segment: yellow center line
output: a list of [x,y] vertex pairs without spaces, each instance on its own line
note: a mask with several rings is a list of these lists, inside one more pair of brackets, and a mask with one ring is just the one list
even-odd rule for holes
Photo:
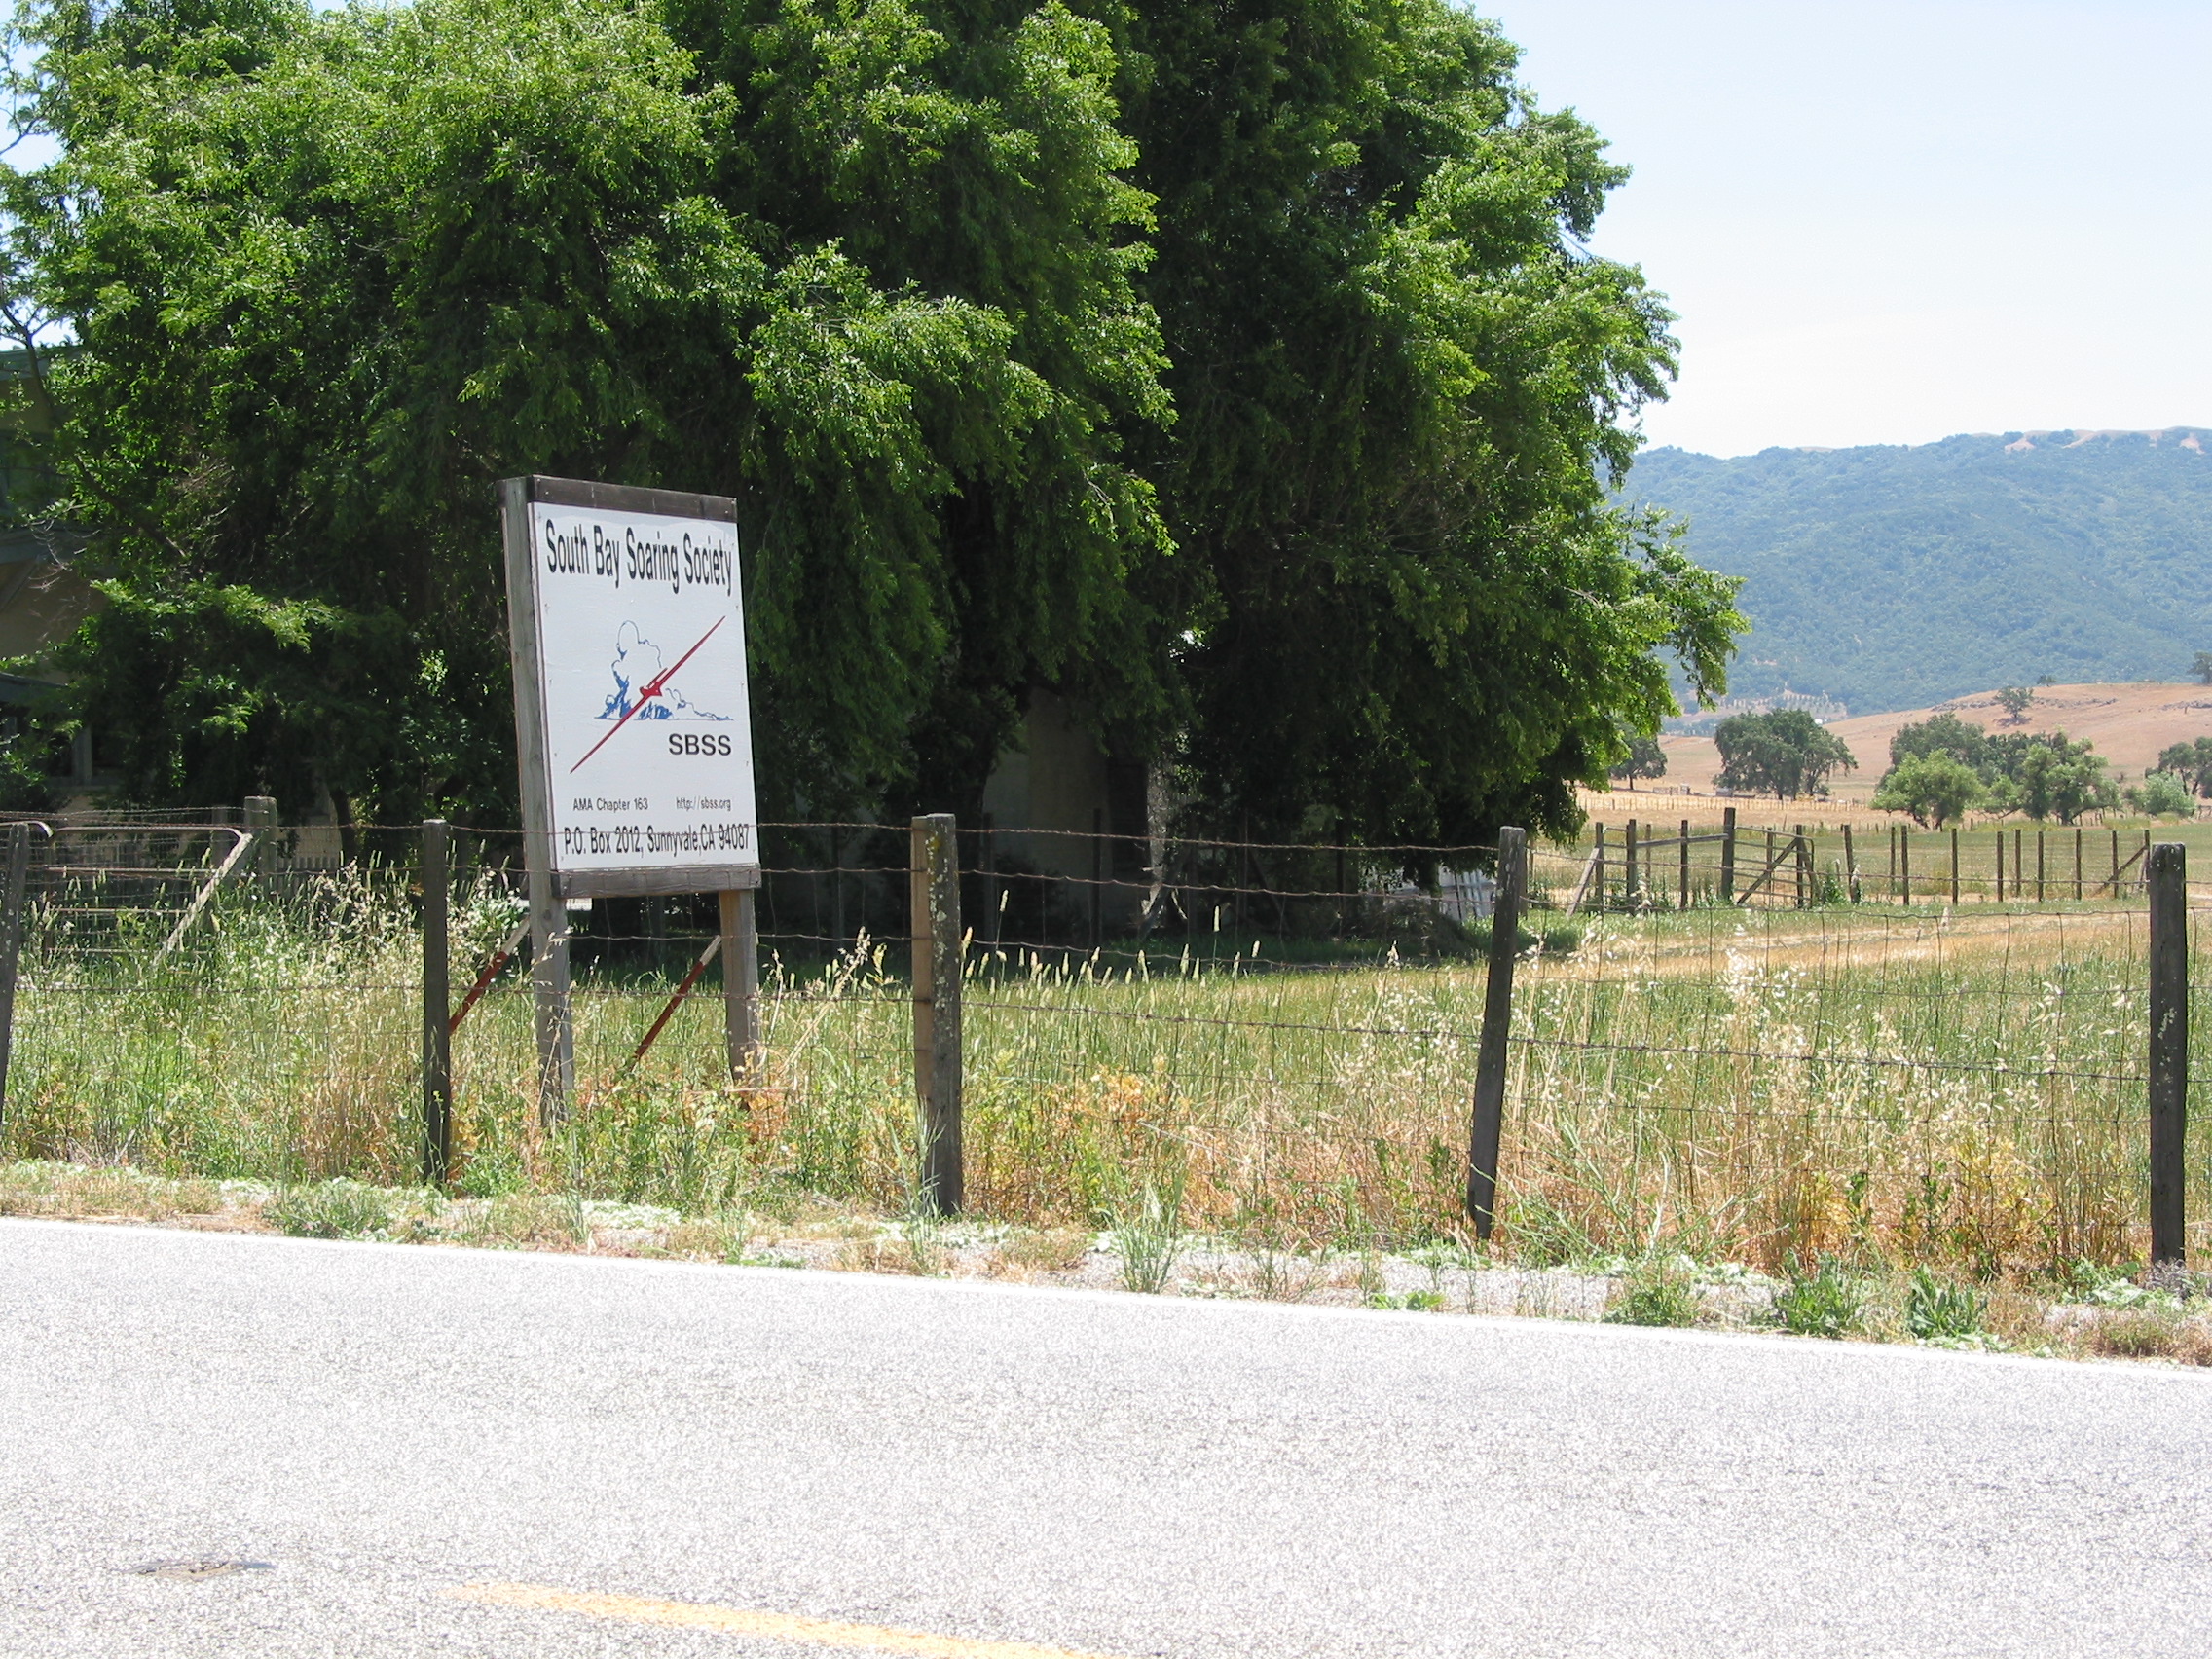
[[714,1604],[566,1591],[555,1587],[516,1583],[486,1583],[456,1587],[444,1593],[454,1599],[511,1608],[564,1612],[604,1619],[720,1631],[794,1643],[911,1655],[919,1659],[1109,1659],[1103,1655],[1023,1642],[977,1640]]

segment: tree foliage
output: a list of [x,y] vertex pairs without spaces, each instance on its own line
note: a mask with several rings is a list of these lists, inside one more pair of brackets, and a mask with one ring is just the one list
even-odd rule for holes
[[1883,777],[1871,801],[1877,809],[1906,813],[1925,827],[1938,829],[1956,821],[1986,799],[1987,786],[1975,769],[1947,751],[1937,750],[1928,753],[1907,755]]
[[2194,816],[2195,794],[2187,779],[2173,772],[2161,769],[2148,772],[2139,786],[2131,786],[2123,792],[2126,802],[2131,810],[2149,817]]
[[646,10],[600,0],[447,0],[316,17],[287,0],[93,7],[66,0],[40,14],[35,114],[64,144],[61,160],[18,183],[25,241],[85,349],[56,376],[69,416],[61,452],[81,517],[110,528],[108,605],[62,659],[141,792],[216,801],[267,787],[297,803],[321,784],[391,812],[505,810],[514,786],[492,480],[531,470],[724,490],[743,501],[749,635],[771,793],[823,797],[918,772],[933,724],[994,756],[1029,682],[1077,676],[1108,714],[1155,723],[1169,705],[1136,577],[1167,545],[1150,487],[1115,457],[1125,432],[1166,418],[1157,329],[1134,287],[1146,216],[1107,86],[1116,63],[1104,30],[1060,9],[871,8],[865,17],[763,8],[714,77]]
[[1735,626],[1730,583],[1691,565],[1664,521],[1611,507],[1604,487],[1633,453],[1620,422],[1672,372],[1666,314],[1636,273],[1582,247],[1617,169],[1586,125],[1533,103],[1500,36],[1439,0],[1259,0],[1220,7],[1012,0],[447,0],[318,14],[299,0],[40,0],[29,11],[23,114],[61,153],[8,183],[16,257],[82,348],[53,374],[67,510],[101,531],[106,607],[60,652],[78,703],[146,797],[216,802],[266,790],[295,808],[326,789],[363,814],[512,812],[510,717],[492,481],[530,470],[715,491],[739,498],[763,801],[771,808],[928,805],[971,813],[1033,686],[1067,692],[1124,754],[1153,755],[1179,733],[1199,810],[1379,838],[1470,840],[1505,818],[1552,829],[1671,706],[1663,653],[1716,688]]
[[2198,795],[2212,798],[2212,737],[2200,737],[2193,741],[2167,746],[2158,756],[2156,770],[2179,777]]
[[1784,710],[1771,713],[1736,716],[1720,722],[1714,735],[1723,764],[1716,781],[1720,789],[1776,795],[1778,799],[1825,793],[1825,781],[1834,771],[1856,769],[1856,758],[1840,738],[1823,727],[1804,710]]
[[1634,782],[1641,779],[1656,779],[1664,776],[1668,768],[1668,758],[1664,749],[1656,737],[1639,734],[1630,740],[1628,756],[1613,766],[1609,774],[1612,780]]
[[1961,812],[1981,806],[2000,813],[2022,812],[2030,818],[2073,823],[2084,812],[2117,806],[2120,799],[2104,759],[2087,740],[2071,740],[2065,732],[1990,734],[1947,713],[1900,728],[1890,744],[1893,765],[1878,787],[1875,805],[1921,815],[1908,801],[1936,776],[1925,764],[1941,758],[1971,771],[1981,786],[1975,798],[1959,806]]
[[1667,314],[1635,271],[1583,248],[1606,193],[1626,176],[1583,122],[1538,108],[1514,78],[1515,53],[1492,26],[1437,0],[1237,0],[1206,7],[1158,0],[1126,13],[1138,179],[1159,198],[1159,260],[1146,280],[1165,332],[1178,417],[1171,444],[1156,451],[1195,624],[1181,665],[1194,701],[1188,770],[1200,812],[1293,832],[1316,828],[1384,839],[1463,840],[1501,821],[1561,829],[1578,821],[1571,786],[1603,781],[1632,736],[1675,711],[1661,653],[1677,653],[1694,689],[1716,688],[1734,629],[1733,585],[1692,566],[1664,522],[1614,508],[1604,491],[1633,454],[1618,419],[1660,390],[1673,369]]

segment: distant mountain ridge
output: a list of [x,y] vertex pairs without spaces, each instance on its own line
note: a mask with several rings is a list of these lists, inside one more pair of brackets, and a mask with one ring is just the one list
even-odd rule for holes
[[2031,683],[2043,675],[2071,683],[2181,679],[2197,649],[2212,649],[2212,428],[2177,427],[2154,431],[2062,431],[1959,435],[1930,445],[1772,450],[1726,460],[1667,447],[1640,457],[1622,498],[1666,508],[1688,521],[1688,550],[1703,565],[1747,578],[1740,603],[1753,623],[1731,674],[1731,692],[1754,700],[1789,691],[1841,700],[1856,715],[1921,707],[2005,683]]

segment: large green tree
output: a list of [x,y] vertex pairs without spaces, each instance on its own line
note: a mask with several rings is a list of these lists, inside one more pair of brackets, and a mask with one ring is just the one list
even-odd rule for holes
[[1157,726],[1171,707],[1138,576],[1168,545],[1148,486],[1116,457],[1124,436],[1165,417],[1156,326],[1133,286],[1146,212],[1108,87],[1116,60],[1104,29],[1055,5],[757,6],[738,51],[687,52],[653,9],[607,0],[447,0],[316,16],[297,0],[55,0],[34,12],[29,120],[61,140],[60,160],[14,183],[21,247],[83,349],[56,376],[66,414],[59,454],[79,516],[105,529],[108,607],[64,652],[82,706],[148,795],[217,801],[268,787],[295,804],[326,786],[372,811],[509,812],[514,784],[492,481],[531,470],[727,491],[743,501],[750,635],[770,809],[914,791],[976,792],[1031,682],[1076,680],[1104,714]]
[[1382,839],[1476,839],[1500,821],[1569,826],[1576,782],[1597,783],[1671,707],[1667,652],[1699,689],[1717,685],[1735,616],[1728,584],[1689,565],[1662,524],[1611,510],[1605,489],[1634,452],[1624,422],[1672,373],[1666,313],[1633,269],[1591,256],[1582,242],[1619,171],[1582,122],[1536,106],[1496,30],[1436,0],[435,0],[317,15],[301,0],[33,0],[20,108],[60,158],[9,182],[16,258],[80,348],[54,375],[67,509],[99,531],[108,605],[62,651],[77,702],[149,798],[212,801],[269,789],[295,806],[326,787],[366,814],[510,812],[513,778],[492,480],[539,470],[737,495],[766,806],[973,807],[1032,686],[1067,691],[1125,754],[1180,747],[1199,815]]
[[1715,780],[1721,789],[1774,794],[1780,799],[1825,793],[1825,781],[1834,771],[1856,769],[1856,758],[1846,744],[1801,708],[1731,717],[1715,726],[1714,737],[1723,765]]
[[1143,0],[1119,11],[1139,181],[1158,197],[1158,258],[1145,280],[1165,331],[1178,422],[1148,448],[1183,555],[1169,568],[1196,619],[1181,664],[1197,707],[1187,756],[1199,809],[1227,828],[1246,817],[1278,832],[1345,832],[1377,840],[1475,840],[1502,821],[1561,829],[1579,821],[1572,786],[1595,784],[1675,707],[1662,655],[1678,652],[1693,687],[1716,687],[1733,629],[1732,585],[1693,567],[1659,526],[1609,509],[1605,487],[1633,456],[1623,419],[1662,388],[1674,366],[1665,312],[1634,269],[1591,255],[1583,245],[1609,190],[1626,176],[1584,122],[1540,108],[1515,79],[1516,54],[1494,27],[1441,0]]

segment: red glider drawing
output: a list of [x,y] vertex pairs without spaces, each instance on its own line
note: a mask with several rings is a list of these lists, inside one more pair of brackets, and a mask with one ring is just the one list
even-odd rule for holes
[[659,695],[673,676],[696,653],[727,618],[721,617],[688,649],[678,660],[641,687],[635,700],[616,722],[571,768],[571,774],[591,758],[652,698]]

